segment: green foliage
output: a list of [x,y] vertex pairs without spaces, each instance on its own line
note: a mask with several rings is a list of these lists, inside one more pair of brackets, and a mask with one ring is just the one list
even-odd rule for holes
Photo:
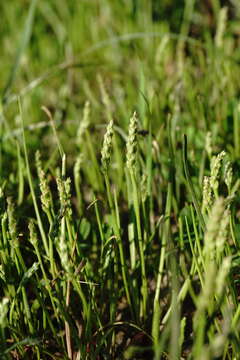
[[5,20],[0,25],[1,52],[0,157],[0,359],[180,359],[238,359],[240,349],[239,326],[240,317],[239,294],[240,235],[239,224],[240,105],[239,100],[240,87],[239,50],[240,7],[237,1],[141,1],[14,0],[0,2],[0,11]]

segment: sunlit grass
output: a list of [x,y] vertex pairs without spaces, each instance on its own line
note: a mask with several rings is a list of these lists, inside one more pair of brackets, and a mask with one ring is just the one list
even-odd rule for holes
[[[4,359],[219,359],[237,359],[240,350],[239,333],[239,189],[239,122],[240,118],[239,93],[239,56],[236,26],[239,22],[239,7],[237,2],[234,9],[221,8],[218,1],[212,1],[212,13],[190,0],[176,8],[173,14],[165,4],[155,8],[150,1],[136,2],[86,1],[70,1],[60,7],[57,1],[22,1],[13,5],[0,4],[0,8],[6,19],[7,28],[0,36],[3,40],[1,81],[0,144],[0,357]],[[203,22],[206,14],[209,24]],[[24,9],[20,14],[20,2]]]

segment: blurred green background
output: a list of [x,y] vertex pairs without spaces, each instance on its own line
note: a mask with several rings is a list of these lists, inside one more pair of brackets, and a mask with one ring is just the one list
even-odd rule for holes
[[[105,110],[102,103],[96,74],[100,74],[111,97],[112,107],[116,123],[126,129],[129,117],[133,110],[138,110],[143,129],[148,127],[150,119],[156,136],[161,135],[161,126],[165,126],[167,112],[181,113],[181,121],[175,120],[176,143],[180,133],[187,132],[191,141],[195,140],[202,146],[201,135],[194,140],[196,130],[213,130],[213,134],[230,136],[230,145],[233,140],[230,130],[233,126],[233,109],[240,93],[239,78],[240,46],[240,2],[236,0],[227,1],[211,0],[174,0],[155,1],[145,0],[73,0],[65,1],[61,0],[41,1],[14,0],[0,2],[1,19],[0,28],[1,48],[0,79],[4,121],[1,129],[3,138],[8,139],[19,126],[17,96],[22,95],[25,124],[39,123],[39,128],[32,131],[30,141],[38,147],[39,136],[45,145],[51,148],[51,142],[46,135],[46,116],[41,109],[42,104],[48,107],[53,114],[63,142],[74,136],[81,117],[83,105],[87,99],[91,102],[93,127],[92,132],[94,134],[96,124],[100,125],[106,122]],[[67,141],[65,146],[71,150],[71,145]],[[164,137],[160,142],[160,148],[164,143]]]

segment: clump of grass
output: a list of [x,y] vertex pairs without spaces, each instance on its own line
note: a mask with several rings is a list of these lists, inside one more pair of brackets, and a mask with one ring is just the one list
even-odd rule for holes
[[[238,173],[240,150],[239,133],[239,52],[236,45],[239,23],[237,2],[232,2],[233,12],[213,1],[213,11],[204,10],[192,1],[176,3],[171,17],[171,4],[143,2],[124,3],[102,0],[96,9],[94,2],[77,2],[69,7],[58,7],[56,1],[32,1],[27,14],[17,1],[0,4],[2,14],[7,20],[7,28],[1,29],[2,57],[0,79],[3,86],[0,111],[0,358],[7,359],[134,359],[234,359],[239,357],[239,322],[240,316],[239,295],[239,178]],[[16,39],[20,39],[19,49],[12,64],[8,54],[14,54]],[[19,38],[19,25],[26,16],[23,34]],[[79,24],[85,25],[86,19],[93,19],[79,32]],[[36,10],[42,16],[33,17]],[[129,112],[135,110],[129,120]]]

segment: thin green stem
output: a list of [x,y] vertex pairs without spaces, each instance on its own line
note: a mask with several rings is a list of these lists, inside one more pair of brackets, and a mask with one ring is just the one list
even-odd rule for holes
[[128,303],[132,312],[133,308],[132,310],[132,304],[130,294],[128,282],[125,258],[122,241],[121,237],[120,230],[117,224],[117,217],[114,210],[114,206],[110,189],[110,184],[109,180],[108,175],[105,171],[104,175],[107,192],[107,196],[111,213],[112,217],[113,225],[113,229],[115,234],[118,247],[119,251],[120,261],[121,267],[124,286]]
[[141,226],[140,207],[140,203],[138,195],[138,191],[134,172],[130,169],[130,175],[132,184],[133,192],[133,199],[135,214],[137,230],[140,259],[141,268],[142,286],[141,292],[142,294],[142,307],[140,311],[140,318],[146,319],[147,302],[148,294],[146,271],[144,250],[144,246],[143,239]]

